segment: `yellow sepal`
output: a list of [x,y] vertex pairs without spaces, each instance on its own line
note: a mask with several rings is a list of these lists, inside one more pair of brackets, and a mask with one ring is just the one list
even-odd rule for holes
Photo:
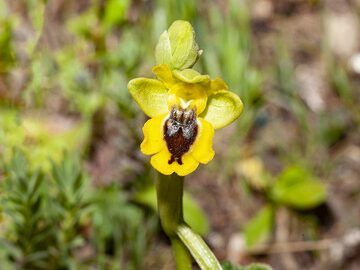
[[197,44],[195,41],[195,33],[190,23],[186,21],[181,20],[177,20],[169,27],[168,31],[164,31],[161,35],[157,44],[155,51],[156,64],[167,64],[173,69],[185,69],[190,67],[194,65],[199,56],[199,49]]
[[243,108],[243,104],[241,100],[235,93],[225,90],[221,90],[210,96],[209,96],[207,104],[205,111],[201,115],[206,121],[210,122],[215,129],[219,129],[228,125],[238,118],[242,112]]
[[168,97],[168,91],[164,85],[160,81],[153,79],[141,78],[137,78],[132,80],[128,83],[128,87],[129,91],[137,103],[144,112],[147,115],[152,118],[167,113],[168,111],[167,101]]

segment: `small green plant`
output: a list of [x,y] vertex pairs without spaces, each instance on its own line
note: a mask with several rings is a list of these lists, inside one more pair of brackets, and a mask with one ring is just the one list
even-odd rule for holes
[[[153,218],[145,221],[143,211],[138,207],[127,202],[125,195],[117,184],[113,184],[102,188],[93,194],[91,201],[93,211],[91,212],[92,230],[92,240],[97,252],[97,256],[96,263],[99,269],[118,269],[119,263],[123,269],[135,270],[141,268],[146,248],[147,236],[146,229],[150,224],[146,223],[153,223]],[[126,253],[130,260],[124,260],[123,255]],[[111,248],[111,254],[107,249]]]
[[[0,248],[1,268],[6,269],[85,269],[91,266],[95,266],[99,269],[117,269],[120,265],[126,269],[139,269],[142,265],[149,235],[146,228],[155,226],[147,223],[154,223],[151,218],[144,221],[143,211],[135,205],[129,203],[119,186],[115,185],[94,189],[90,186],[89,178],[82,168],[79,159],[76,155],[66,154],[59,163],[52,162],[51,173],[31,167],[20,150],[15,150],[12,159],[3,166],[4,178],[1,182],[0,189],[0,198],[2,209]],[[84,249],[94,250],[90,256],[80,256]],[[127,253],[127,259],[123,258]]]
[[[72,255],[75,249],[82,245],[84,239],[80,232],[82,227],[81,220],[88,214],[89,206],[85,197],[87,187],[87,177],[82,172],[77,159],[67,155],[61,164],[53,164],[51,176],[45,174],[39,169],[32,169],[28,164],[24,156],[19,150],[15,150],[13,157],[10,163],[5,166],[5,178],[2,182],[1,189],[1,199],[4,219],[9,223],[6,227],[5,234],[7,241],[2,243],[8,255],[7,260],[19,266],[20,269],[51,269],[70,268],[76,265]],[[6,247],[13,246],[16,251],[17,257],[10,256],[12,251]]]
[[296,166],[291,166],[286,168],[274,179],[273,179],[258,167],[259,177],[266,180],[262,182],[250,175],[248,175],[247,179],[251,186],[262,192],[268,203],[244,226],[244,233],[246,245],[249,248],[253,247],[268,240],[274,227],[274,217],[278,208],[281,207],[286,207],[295,210],[306,210],[311,209],[325,202],[326,198],[326,189],[323,183],[318,179],[308,170],[302,167]]

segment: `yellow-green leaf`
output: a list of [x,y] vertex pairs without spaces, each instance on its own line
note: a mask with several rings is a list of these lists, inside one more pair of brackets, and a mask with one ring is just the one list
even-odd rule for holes
[[279,203],[292,207],[299,209],[308,209],[316,206],[324,202],[326,198],[326,189],[322,182],[321,182],[312,175],[310,171],[298,166],[292,166],[285,169],[278,177],[276,182],[272,189],[270,194],[272,199]]
[[152,118],[163,114],[168,111],[167,101],[168,95],[168,91],[163,84],[159,81],[154,79],[141,78],[137,78],[132,80],[128,83],[128,87],[129,91],[137,103],[144,112],[147,115]]
[[273,226],[273,220],[274,210],[271,205],[266,205],[262,210],[257,213],[255,217],[250,220],[247,224],[244,230],[246,245],[249,248],[257,244],[262,243],[268,239],[272,230]]
[[243,109],[243,104],[241,100],[237,95],[232,92],[224,90],[220,90],[208,98],[208,103],[206,108],[202,115],[203,118],[212,124],[215,129],[218,129],[227,126],[239,117]]

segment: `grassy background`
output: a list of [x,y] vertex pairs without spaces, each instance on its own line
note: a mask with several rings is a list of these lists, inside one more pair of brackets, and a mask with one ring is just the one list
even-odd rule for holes
[[[139,0],[21,1],[0,0],[0,196],[2,217],[0,221],[0,269],[174,269],[168,241],[159,228],[153,186],[154,175],[147,158],[138,151],[142,137],[141,128],[146,118],[129,96],[126,86],[130,79],[141,76],[152,77],[151,68],[154,64],[154,48],[160,34],[176,19],[189,20],[195,28],[198,44],[205,51],[194,68],[203,73],[222,77],[243,100],[245,108],[240,120],[215,134],[215,158],[208,166],[200,168],[187,178],[185,209],[188,222],[204,236],[219,258],[241,264],[261,260],[278,269],[358,269],[358,248],[360,155],[359,58],[359,1],[242,0],[192,1]],[[350,243],[346,237],[356,240]]]

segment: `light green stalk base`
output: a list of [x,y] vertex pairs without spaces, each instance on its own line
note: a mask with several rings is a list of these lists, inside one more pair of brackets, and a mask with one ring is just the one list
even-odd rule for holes
[[193,231],[185,223],[183,217],[183,207],[182,202],[184,178],[176,175],[166,176],[159,174],[156,184],[158,207],[158,211],[162,227],[165,233],[170,237],[177,268],[179,270],[187,270],[191,269],[191,259],[189,251],[202,270],[222,270],[220,264],[212,252],[201,237]]

